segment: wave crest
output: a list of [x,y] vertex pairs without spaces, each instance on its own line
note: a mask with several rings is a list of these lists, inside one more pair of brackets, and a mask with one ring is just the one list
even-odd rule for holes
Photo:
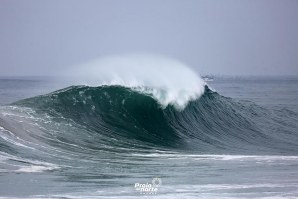
[[162,107],[166,107],[170,104],[173,105],[180,110],[184,109],[189,102],[198,98],[204,93],[204,87],[206,84],[194,71],[184,64],[178,61],[171,59],[155,55],[133,54],[128,55],[104,57],[94,61],[80,65],[77,69],[65,72],[67,75],[71,77],[70,85],[84,85],[91,86],[116,85],[131,88],[137,91],[150,95],[160,103]]

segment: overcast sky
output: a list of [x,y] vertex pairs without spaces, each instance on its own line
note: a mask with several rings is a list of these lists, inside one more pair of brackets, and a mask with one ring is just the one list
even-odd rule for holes
[[242,75],[298,75],[298,0],[209,0],[203,1],[195,0],[66,0],[0,0],[0,76],[11,75],[46,75],[53,74],[63,67],[77,65],[102,56],[129,53],[151,53],[164,55],[181,61],[192,67],[201,74]]

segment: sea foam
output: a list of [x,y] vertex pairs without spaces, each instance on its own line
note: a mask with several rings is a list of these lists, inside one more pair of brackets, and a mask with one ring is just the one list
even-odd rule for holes
[[184,64],[175,60],[156,55],[134,54],[128,54],[130,55],[113,56],[105,57],[80,65],[71,71],[66,73],[71,76],[74,84],[81,84],[91,86],[114,85],[118,85],[131,88],[151,96],[157,100],[164,108],[171,104],[180,110],[184,109],[189,101],[199,98],[204,92],[204,87],[206,84],[194,71]]

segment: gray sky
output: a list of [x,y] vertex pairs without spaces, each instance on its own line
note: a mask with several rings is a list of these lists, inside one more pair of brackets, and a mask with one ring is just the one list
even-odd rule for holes
[[298,75],[298,0],[208,0],[204,1],[196,0],[85,0],[50,0],[46,1],[36,0],[0,0],[0,76],[9,75],[45,75],[52,74],[64,67],[83,63],[101,56],[126,53],[149,53],[160,54],[177,59],[193,67],[201,74],[244,75]]

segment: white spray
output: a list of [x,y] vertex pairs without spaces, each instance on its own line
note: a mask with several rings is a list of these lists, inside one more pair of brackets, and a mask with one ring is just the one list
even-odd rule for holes
[[79,66],[78,68],[67,73],[75,79],[75,84],[82,84],[91,86],[112,85],[119,85],[137,90],[138,91],[152,96],[164,107],[170,104],[174,105],[178,109],[183,109],[189,101],[197,99],[203,94],[205,82],[193,71],[184,64],[178,61],[155,55],[133,54],[128,55],[104,57]]

